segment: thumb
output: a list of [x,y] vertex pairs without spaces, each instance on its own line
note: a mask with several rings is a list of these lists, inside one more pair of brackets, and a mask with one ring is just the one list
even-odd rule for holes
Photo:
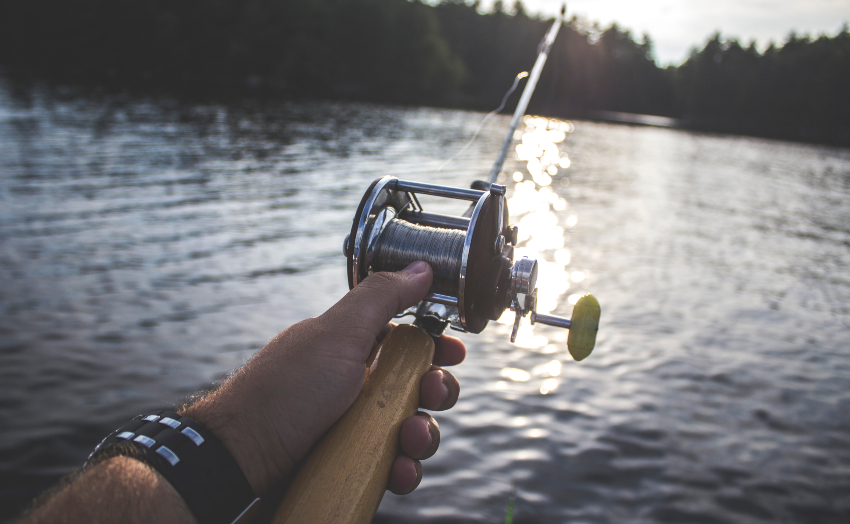
[[401,271],[393,273],[387,272],[374,273],[361,282],[323,315],[334,324],[338,326],[349,326],[367,330],[371,337],[376,337],[391,319],[398,313],[422,300],[428,292],[433,279],[432,268],[425,262],[419,261],[411,264]]

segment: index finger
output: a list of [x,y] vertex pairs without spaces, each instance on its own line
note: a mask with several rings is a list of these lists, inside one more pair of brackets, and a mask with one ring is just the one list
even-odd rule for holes
[[448,335],[444,335],[435,341],[435,351],[433,360],[433,364],[440,366],[451,366],[459,364],[465,359],[466,353],[466,349],[464,344],[460,339]]

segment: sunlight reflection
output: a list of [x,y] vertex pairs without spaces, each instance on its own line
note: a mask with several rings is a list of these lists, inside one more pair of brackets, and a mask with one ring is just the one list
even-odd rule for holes
[[567,205],[567,201],[564,199],[559,198],[553,202],[552,203],[552,208],[556,211],[561,211],[566,209]]
[[549,431],[541,428],[531,428],[523,433],[523,436],[530,438],[544,438],[549,435]]
[[[515,251],[515,258],[526,256],[537,259],[539,265],[538,288],[538,312],[545,314],[550,313],[558,306],[560,296],[570,290],[571,274],[565,270],[570,262],[570,253],[565,247],[565,229],[575,226],[578,220],[576,215],[569,215],[562,226],[560,214],[569,208],[569,203],[550,188],[553,176],[559,173],[558,167],[569,166],[569,159],[560,152],[556,144],[564,141],[567,133],[572,131],[573,127],[571,123],[526,115],[523,121],[527,126],[520,138],[521,143],[516,146],[518,160],[524,161],[532,180],[527,180],[523,173],[515,172],[512,177],[516,182],[512,196],[507,201],[513,222],[519,226],[519,245]],[[545,337],[537,336],[530,330],[520,326],[517,343],[521,347],[538,349],[546,345]],[[498,321],[503,324],[512,325],[515,315],[508,310]]]
[[514,381],[523,382],[527,381],[531,378],[530,374],[526,371],[516,368],[503,368],[500,373],[502,377],[504,377]]
[[[569,238],[568,230],[577,224],[578,216],[563,213],[569,209],[569,203],[551,188],[554,182],[564,187],[570,183],[564,171],[570,168],[572,162],[559,146],[574,129],[573,123],[526,115],[523,120],[526,128],[515,133],[517,159],[525,164],[525,172],[517,171],[505,178],[515,182],[514,189],[508,203],[512,222],[519,227],[518,243],[515,249],[515,260],[525,256],[538,260],[537,311],[542,314],[550,314],[564,301],[560,298],[570,290],[571,284],[583,281],[587,275],[582,270],[568,271],[572,256],[565,243]],[[528,382],[532,376],[543,378],[540,394],[549,394],[558,387],[562,360],[551,360],[546,364],[535,366],[532,372],[510,367],[501,370],[501,377],[516,382]],[[540,353],[552,354],[559,351],[539,329],[537,333],[526,319],[520,325],[515,343],[518,347],[535,350]],[[507,326],[513,325],[515,313],[508,309],[497,322]],[[501,381],[503,389],[509,382]]]
[[558,379],[553,378],[549,378],[544,380],[542,385],[540,389],[541,394],[545,395],[552,392],[558,387],[559,383]]
[[553,344],[551,343],[539,350],[539,353],[544,354],[551,354],[556,353],[561,350],[560,345],[561,344]]
[[558,249],[554,254],[556,262],[564,266],[569,265],[571,259],[570,252],[566,249]]
[[515,313],[509,309],[506,309],[497,321],[499,323],[503,325],[509,326],[513,325],[514,321]]
[[516,146],[517,158],[521,161],[525,161],[527,169],[536,184],[540,186],[549,186],[552,182],[552,177],[558,174],[558,167],[564,168],[569,167],[569,160],[566,156],[562,156],[557,144],[564,141],[567,133],[572,131],[572,124],[538,117],[525,117],[526,128],[520,139],[521,143]]
[[[549,342],[548,338],[542,335],[536,334],[528,322],[525,322],[520,325],[515,342],[516,346],[527,349],[538,349],[546,346]],[[513,325],[513,316],[508,319],[507,325]],[[499,319],[500,323],[505,316],[504,315]]]
[[522,416],[517,416],[510,419],[508,424],[512,427],[522,427],[528,425],[529,421],[528,417]]
[[507,454],[508,459],[514,461],[545,461],[549,459],[548,455],[544,451],[536,449],[522,449],[508,452]]

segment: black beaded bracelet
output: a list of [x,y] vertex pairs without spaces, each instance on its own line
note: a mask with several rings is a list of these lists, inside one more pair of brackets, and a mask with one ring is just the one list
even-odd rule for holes
[[246,521],[257,511],[260,502],[234,458],[212,434],[195,421],[187,417],[182,417],[171,411],[158,411],[138,416],[105,438],[95,449],[86,461],[86,468],[111,456],[130,456],[146,463],[159,472],[175,489],[182,497],[200,524],[233,524]]

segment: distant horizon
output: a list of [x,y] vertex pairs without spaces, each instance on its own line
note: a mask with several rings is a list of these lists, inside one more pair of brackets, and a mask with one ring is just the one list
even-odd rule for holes
[[[614,22],[622,29],[630,30],[635,40],[640,40],[644,34],[648,34],[653,43],[655,58],[659,66],[679,65],[687,59],[692,49],[701,49],[717,31],[726,39],[736,39],[746,46],[753,40],[760,51],[765,50],[771,42],[780,47],[792,32],[816,38],[822,34],[835,37],[850,20],[850,0],[814,0],[803,2],[792,0],[701,0],[684,3],[671,0],[646,0],[639,2],[624,0],[572,0],[567,3],[567,19],[577,16],[606,29]],[[563,0],[522,0],[529,15],[555,16],[563,4]],[[490,10],[495,0],[482,0],[481,9]],[[507,11],[513,6],[515,0],[502,0]]]

